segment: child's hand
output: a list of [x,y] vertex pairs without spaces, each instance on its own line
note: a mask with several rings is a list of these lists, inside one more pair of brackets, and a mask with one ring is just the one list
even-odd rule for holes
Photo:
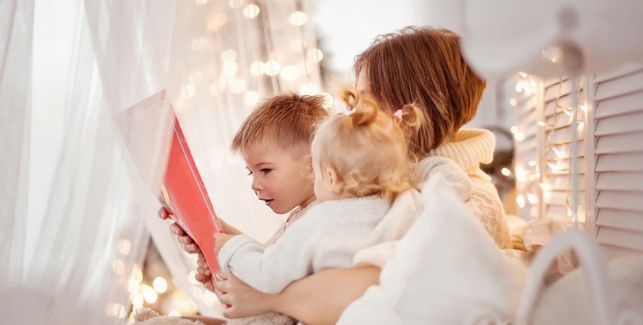
[[[189,253],[200,253],[200,249],[198,246],[190,236],[186,234],[184,230],[176,223],[172,223],[170,226],[171,231],[176,235],[179,242],[184,250]],[[158,214],[161,219],[165,220],[171,217],[173,213],[170,209],[162,206],[159,210]]]
[[224,272],[220,272],[217,277],[215,293],[220,301],[226,308],[224,316],[230,318],[235,318],[252,316],[265,313],[274,310],[273,305],[279,295],[266,294],[254,289],[230,273]]
[[218,254],[219,251],[225,244],[229,239],[235,236],[235,235],[228,234],[224,233],[216,233],[214,234],[215,244],[215,250]]
[[214,292],[214,288],[212,280],[212,275],[210,270],[202,253],[198,253],[197,266],[198,264],[195,276],[195,279],[204,285],[210,291]]

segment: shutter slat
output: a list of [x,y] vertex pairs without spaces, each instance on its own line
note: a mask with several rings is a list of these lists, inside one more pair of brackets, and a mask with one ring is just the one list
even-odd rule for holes
[[643,111],[639,112],[598,119],[596,123],[595,136],[611,135],[616,134],[635,132],[643,130]]
[[598,119],[611,116],[615,116],[627,113],[635,112],[643,110],[643,91],[638,91],[631,94],[611,98],[596,102],[595,105],[594,117]]
[[[571,185],[570,182],[570,175],[554,175],[547,178],[547,183],[552,190],[570,190]],[[586,188],[586,184],[585,177],[579,177],[578,185],[578,189],[584,191]]]
[[597,215],[596,224],[600,226],[605,226],[613,228],[630,229],[643,232],[643,214],[636,212],[614,209],[599,209]]
[[643,70],[641,66],[637,64],[627,63],[615,70],[598,73],[597,72],[594,78],[594,82],[599,83],[603,83],[607,81],[625,76]]
[[[564,206],[568,205],[567,197],[568,198],[568,191],[560,191],[552,190],[544,194],[545,200],[548,204],[553,205]],[[578,206],[585,206],[585,191],[578,190]],[[571,203],[571,196],[569,196],[570,201]]]
[[[598,190],[630,191],[643,192],[643,177],[643,173],[637,172],[602,172],[597,175],[596,188]],[[642,194],[641,199],[643,199],[643,193]]]
[[[558,161],[553,160],[548,162],[546,170],[546,174],[551,175],[569,175],[571,170],[570,159],[562,159]],[[579,175],[584,175],[586,172],[586,167],[585,158],[581,157],[578,160],[577,170]],[[556,168],[552,168],[552,164],[556,166]]]
[[[551,135],[549,138],[552,144],[557,144],[570,143],[571,141],[571,127],[567,126],[569,127],[561,128],[552,131]],[[580,140],[584,139],[584,132],[578,132],[578,136],[577,139]]]
[[619,153],[628,152],[638,152],[643,151],[643,133],[639,132],[634,133],[611,135],[599,136],[597,142],[595,152],[597,154]]
[[546,124],[548,129],[558,129],[560,128],[569,126],[571,122],[571,117],[565,113],[561,112],[559,113],[551,116],[547,118],[546,119]]
[[633,211],[643,212],[643,193],[638,193],[634,192],[622,191],[604,190],[599,192],[596,201],[596,208],[603,208],[622,209],[626,210]]
[[[550,149],[546,151],[545,155],[545,159],[549,160],[564,159],[569,159],[571,155],[571,143],[567,143],[565,144],[553,145]],[[579,140],[577,147],[577,153],[579,157],[584,157],[586,154],[586,149],[585,140]]]
[[640,70],[608,81],[597,83],[594,98],[595,101],[600,101],[605,99],[627,94],[641,90],[643,83],[643,70]]
[[643,233],[634,231],[620,229],[616,229],[608,227],[600,227],[597,234],[597,241],[604,244],[617,246],[640,251],[643,251]]
[[616,154],[603,154],[598,156],[597,160],[596,169],[595,167],[596,172],[617,171],[643,171],[643,153],[636,153],[632,153]]
[[[545,88],[544,93],[544,101],[546,102],[556,100],[557,96],[561,98],[566,95],[569,95],[572,89],[571,79],[570,81],[569,79],[563,82],[562,87],[557,83]],[[584,78],[580,78],[580,80],[577,86],[579,90],[582,90],[584,86]]]

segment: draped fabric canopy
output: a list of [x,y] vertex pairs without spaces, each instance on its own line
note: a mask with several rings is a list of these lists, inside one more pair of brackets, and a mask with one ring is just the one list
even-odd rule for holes
[[135,171],[116,117],[122,110],[165,88],[181,121],[197,163],[219,216],[260,240],[267,238],[280,221],[254,198],[241,160],[229,153],[229,142],[238,125],[260,99],[282,91],[319,92],[318,51],[303,8],[292,1],[267,1],[258,6],[239,1],[198,1],[26,0],[0,1],[0,149],[4,156],[0,160],[0,242],[0,311],[4,320],[27,322],[59,324],[124,322],[129,310],[130,292],[141,278],[141,263],[150,233],[177,282],[196,302],[202,314],[218,315],[216,299],[188,281],[195,260],[180,250],[168,228],[156,215],[159,205],[151,184],[156,184],[164,166],[161,142],[151,138],[143,153],[151,163],[147,176]]

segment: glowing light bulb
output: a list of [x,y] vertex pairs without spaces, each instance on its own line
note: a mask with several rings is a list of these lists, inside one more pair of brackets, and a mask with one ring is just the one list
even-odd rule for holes
[[141,288],[141,293],[145,301],[150,304],[154,304],[157,300],[158,296],[156,292],[153,288],[149,286],[144,284]]
[[260,9],[258,5],[254,4],[248,4],[248,5],[244,7],[243,12],[244,17],[249,18],[247,19],[252,19],[256,18],[259,14],[260,13]]
[[508,177],[512,175],[512,174],[511,170],[505,167],[501,169],[501,174]]
[[322,61],[323,57],[323,53],[320,49],[314,48],[316,49],[312,49],[308,50],[307,55],[307,57],[309,61],[318,62]]
[[144,303],[144,299],[142,295],[138,293],[136,293],[133,298],[132,300],[132,304],[135,308],[139,309],[143,307]]
[[154,290],[160,294],[162,294],[166,292],[168,288],[168,286],[167,282],[164,278],[159,276],[160,277],[156,277],[153,282],[153,286]]
[[296,11],[291,14],[289,19],[291,24],[295,25],[296,26],[300,26],[305,24],[307,20],[307,16],[304,12],[300,11]]
[[112,268],[113,272],[117,275],[121,275],[124,274],[125,270],[125,265],[123,261],[119,259],[115,259],[112,264]]
[[269,76],[274,76],[278,74],[281,69],[281,67],[278,61],[277,61],[273,59],[272,60],[268,60],[264,65],[264,72]]
[[538,203],[538,197],[535,195],[530,193],[530,194],[527,195],[527,199],[529,203],[533,205],[534,204]]

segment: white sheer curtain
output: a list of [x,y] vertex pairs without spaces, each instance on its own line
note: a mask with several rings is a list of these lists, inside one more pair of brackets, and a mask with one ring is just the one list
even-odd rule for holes
[[[166,224],[156,217],[158,205],[155,195],[148,187],[154,180],[135,173],[114,117],[121,111],[161,89],[168,89],[218,214],[258,239],[265,239],[280,221],[253,197],[240,160],[231,155],[227,146],[235,129],[259,99],[283,91],[319,92],[319,68],[314,36],[299,1],[267,1],[253,7],[243,1],[198,1],[26,0],[7,0],[0,2],[0,153],[0,223],[0,313],[5,321],[59,324],[100,324],[124,322],[129,310],[128,286],[141,278],[140,265],[150,232],[179,286],[190,294],[203,314],[218,315],[215,298],[187,281],[195,261],[180,251]],[[162,169],[159,144],[151,139],[149,151],[152,170]]]

